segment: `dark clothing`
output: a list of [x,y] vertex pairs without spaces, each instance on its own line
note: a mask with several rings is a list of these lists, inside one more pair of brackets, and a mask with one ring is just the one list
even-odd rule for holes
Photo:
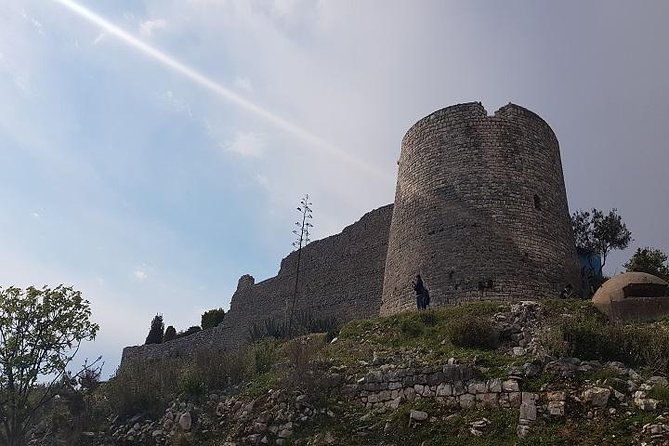
[[424,285],[421,277],[418,274],[416,282],[414,282],[414,290],[416,293],[417,308],[420,310],[423,309],[428,309],[430,301],[429,291]]

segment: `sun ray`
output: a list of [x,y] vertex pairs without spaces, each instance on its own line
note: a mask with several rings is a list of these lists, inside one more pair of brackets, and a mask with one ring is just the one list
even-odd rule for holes
[[236,105],[246,111],[260,117],[280,129],[296,136],[305,142],[311,147],[331,155],[359,170],[370,174],[379,180],[392,181],[391,177],[376,167],[348,153],[339,147],[296,124],[252,102],[164,52],[149,45],[96,13],[72,0],[53,0],[57,3],[91,23],[99,27],[108,34],[115,37],[130,47],[189,79],[200,86],[215,93],[220,97]]

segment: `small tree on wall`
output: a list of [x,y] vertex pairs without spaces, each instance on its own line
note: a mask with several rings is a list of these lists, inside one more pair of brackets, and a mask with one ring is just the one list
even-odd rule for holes
[[150,330],[145,341],[145,345],[152,344],[158,344],[162,343],[164,335],[164,326],[163,319],[162,315],[157,314],[152,320]]
[[296,211],[300,212],[300,220],[294,224],[298,227],[292,232],[297,238],[292,244],[297,250],[297,255],[295,281],[291,307],[288,325],[288,332],[289,336],[292,335],[293,321],[294,311],[298,293],[301,258],[301,249],[310,242],[310,229],[314,226],[309,222],[313,218],[312,213],[312,204],[309,200],[308,194],[304,194],[306,195],[301,199],[299,208],[298,206]]
[[176,339],[177,335],[177,334],[176,330],[174,326],[171,325],[166,328],[163,338],[163,342],[167,342]]
[[223,320],[225,315],[225,311],[221,308],[208,310],[203,313],[201,317],[201,328],[204,330],[218,326]]

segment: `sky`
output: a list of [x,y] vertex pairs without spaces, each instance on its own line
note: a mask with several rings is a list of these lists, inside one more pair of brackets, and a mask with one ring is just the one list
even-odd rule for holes
[[543,116],[559,138],[570,209],[617,208],[635,238],[629,249],[612,255],[605,272],[615,275],[637,247],[652,246],[669,252],[669,186],[667,182],[669,119],[669,3],[663,0],[635,2],[613,0],[544,2],[529,1],[308,0],[2,0],[0,8],[0,286],[73,284],[91,303],[94,320],[102,326],[96,341],[83,347],[79,358],[103,356],[106,373],[114,373],[123,346],[142,344],[155,313],[179,330],[197,324],[204,309],[227,307],[240,275],[250,273],[259,281],[276,274],[281,258],[290,253],[297,203],[308,192],[314,208],[314,239],[337,233],[370,210],[393,201],[401,137],[414,122],[433,111],[455,103],[481,101],[490,114],[511,101]]

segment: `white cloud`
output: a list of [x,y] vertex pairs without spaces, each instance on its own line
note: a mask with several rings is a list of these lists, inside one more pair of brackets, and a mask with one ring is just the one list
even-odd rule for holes
[[40,35],[44,35],[44,28],[41,22],[40,22],[34,17],[30,15],[24,10],[22,10],[21,13],[22,17],[32,24],[31,25],[37,30],[37,31]]
[[237,76],[234,81],[234,86],[239,89],[251,93],[255,90],[249,78]]
[[149,277],[148,276],[147,272],[142,269],[136,269],[133,274],[136,279],[140,281],[143,281],[147,279]]
[[231,141],[225,144],[223,148],[227,151],[236,153],[244,157],[248,157],[259,158],[263,156],[266,145],[265,139],[261,136],[252,132],[244,133],[238,132]]
[[167,90],[162,96],[163,98],[174,111],[180,113],[184,113],[188,115],[188,117],[193,118],[193,113],[190,104],[185,100],[178,97],[170,90]]
[[140,35],[147,37],[152,37],[154,30],[159,30],[167,28],[167,21],[163,19],[154,19],[145,21],[140,24]]

